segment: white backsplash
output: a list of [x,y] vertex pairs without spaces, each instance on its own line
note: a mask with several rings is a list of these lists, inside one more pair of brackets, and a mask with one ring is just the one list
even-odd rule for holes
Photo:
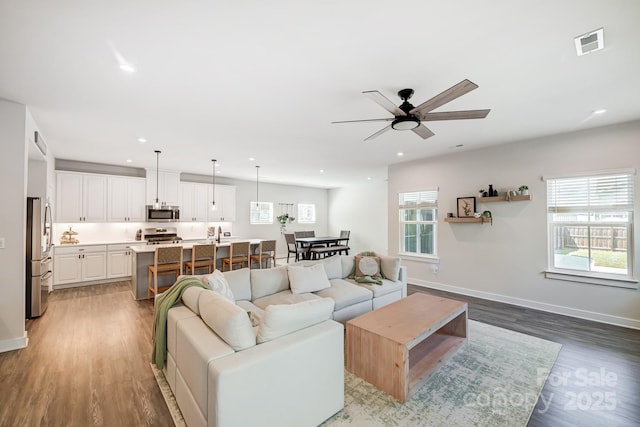
[[69,229],[69,226],[78,233],[75,237],[78,239],[80,244],[119,242],[135,241],[136,231],[140,229],[155,227],[176,227],[178,236],[184,239],[207,239],[207,227],[221,227],[223,232],[229,232],[232,234],[232,222],[213,222],[209,223],[201,222],[171,223],[163,223],[54,223],[53,226],[53,242],[58,245],[63,232]]

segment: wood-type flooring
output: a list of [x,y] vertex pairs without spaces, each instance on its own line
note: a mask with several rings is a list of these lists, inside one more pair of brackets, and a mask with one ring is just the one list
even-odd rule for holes
[[[29,344],[27,348],[0,354],[0,426],[172,426],[172,420],[149,366],[153,309],[152,301],[133,301],[128,282],[58,290],[51,294],[50,306],[41,318],[27,321]],[[640,426],[640,331],[608,325],[410,285],[409,293],[424,292],[469,302],[469,318],[490,324],[561,343],[563,347],[529,422],[528,426]],[[492,411],[492,397],[487,395],[482,402]],[[520,396],[506,396],[512,404],[518,404]]]

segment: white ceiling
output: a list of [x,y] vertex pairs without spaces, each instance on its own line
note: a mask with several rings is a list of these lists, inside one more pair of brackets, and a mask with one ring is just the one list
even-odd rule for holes
[[[640,9],[639,0],[438,1],[424,0],[396,2],[371,0],[343,1],[203,1],[114,0],[101,2],[81,0],[0,0],[0,97],[28,105],[56,158],[155,168],[155,149],[161,149],[160,168],[210,175],[212,158],[217,158],[221,177],[255,180],[255,165],[260,165],[261,181],[306,185],[327,188],[386,178],[387,164],[638,119],[640,115]],[[424,141],[412,132],[390,131],[367,143],[362,141],[387,123],[335,124],[331,121],[389,117],[388,113],[360,92],[377,89],[399,105],[398,90],[407,87],[415,89],[414,106],[467,78],[480,87],[435,111],[491,108],[487,119],[426,123],[436,135]],[[573,38],[604,26],[605,49],[577,58]],[[119,68],[119,61],[126,61],[138,71],[128,74]],[[593,115],[593,110],[607,108],[607,114]],[[147,143],[136,142],[140,135],[148,139]]]

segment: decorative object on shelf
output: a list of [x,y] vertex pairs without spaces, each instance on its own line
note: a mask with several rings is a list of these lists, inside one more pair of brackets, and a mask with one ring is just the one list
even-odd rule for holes
[[488,218],[492,226],[492,216],[491,211],[487,210],[484,210],[482,214],[483,218],[487,219]]
[[529,190],[527,185],[521,185],[518,190],[519,190],[520,194],[524,196],[529,194]]
[[491,185],[490,183],[489,188],[487,194],[488,197],[493,197],[494,195],[494,191],[492,183]]
[[63,244],[76,244],[80,241],[76,238],[72,236],[75,236],[79,234],[77,232],[72,230],[72,226],[69,226],[69,229],[64,231],[61,237],[60,238],[60,243]]
[[453,218],[454,216],[455,215],[451,212],[450,212],[448,213],[447,214],[447,218]]
[[492,196],[495,197],[499,196],[499,193],[497,189],[494,189],[493,192]]
[[458,197],[457,200],[457,216],[460,218],[467,218],[472,217],[476,209],[476,197]]
[[283,234],[286,230],[286,224],[295,221],[294,217],[289,214],[289,209],[295,205],[291,203],[279,203],[281,210],[282,214],[276,217],[276,218],[280,224],[280,232]]
[[478,197],[486,197],[486,193],[485,189],[480,189],[478,193]]

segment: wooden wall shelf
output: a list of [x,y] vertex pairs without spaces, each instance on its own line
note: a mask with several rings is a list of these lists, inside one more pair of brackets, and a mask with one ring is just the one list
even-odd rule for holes
[[479,203],[492,202],[515,201],[528,201],[532,200],[532,194],[522,196],[521,195],[515,196],[511,196],[509,201],[506,196],[484,197],[477,197],[476,200]]
[[445,222],[456,223],[478,223],[491,222],[491,218],[482,217],[478,218],[472,217],[471,218],[445,217]]

